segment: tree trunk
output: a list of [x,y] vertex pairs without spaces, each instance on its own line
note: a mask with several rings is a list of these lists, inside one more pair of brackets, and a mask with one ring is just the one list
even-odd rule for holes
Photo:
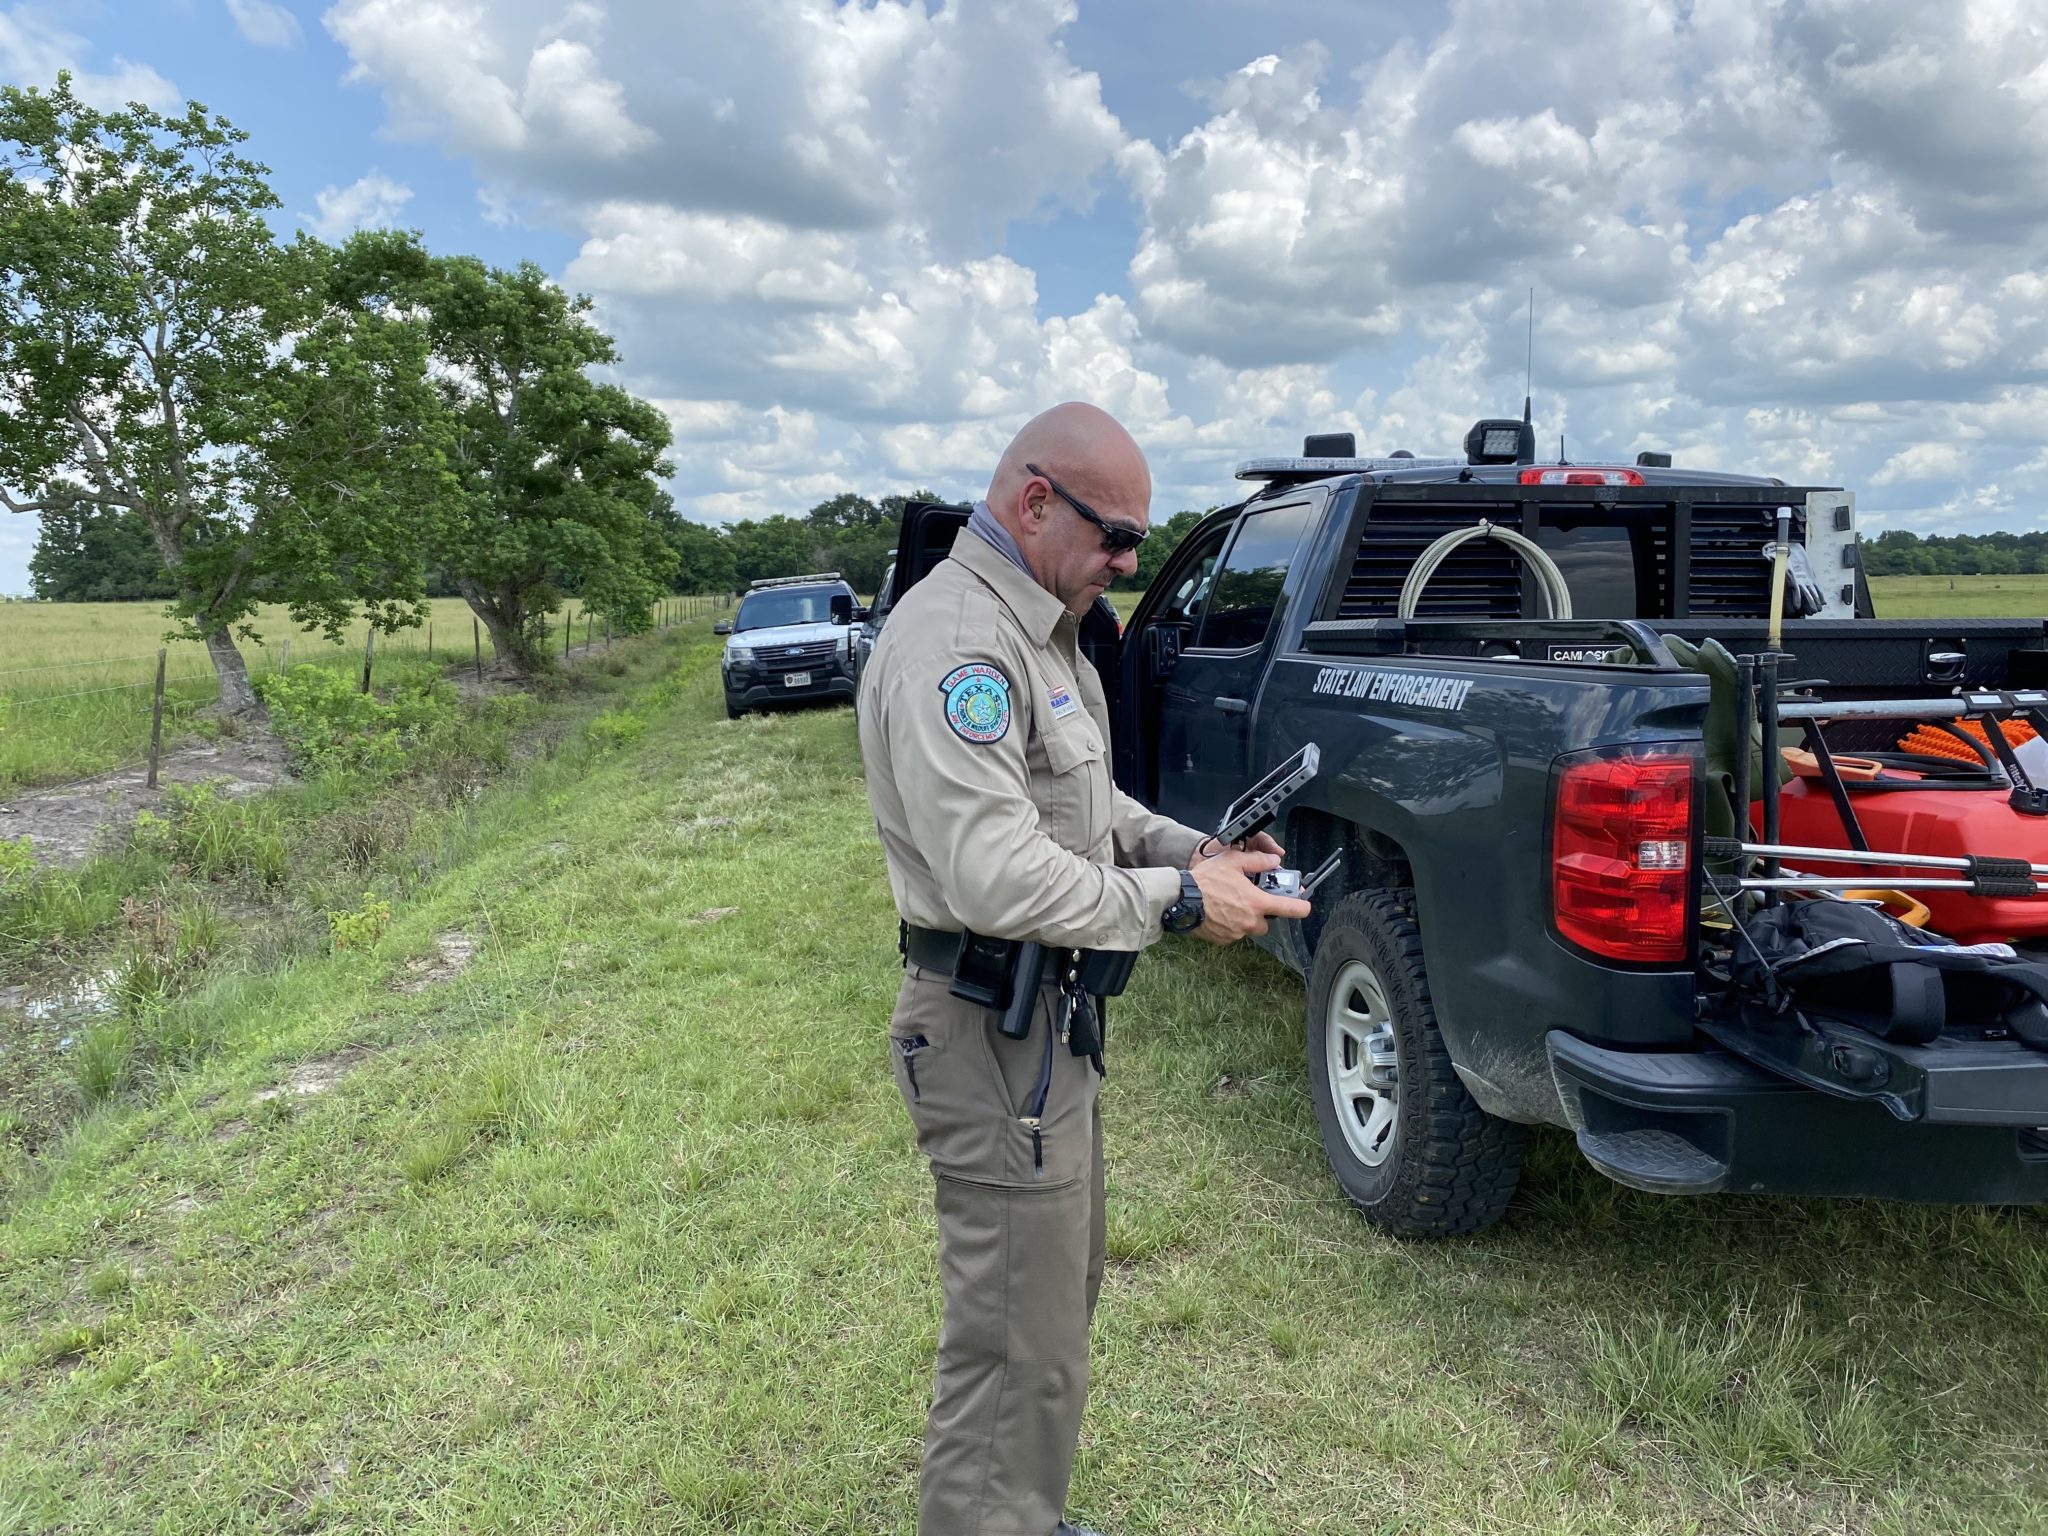
[[496,653],[498,670],[510,672],[522,678],[531,678],[549,669],[553,660],[543,647],[537,647],[527,631],[524,610],[516,594],[494,593],[474,582],[457,578],[458,590],[489,633]]
[[267,711],[253,690],[244,659],[230,634],[222,630],[206,635],[206,644],[218,677],[221,707],[230,716],[267,720]]

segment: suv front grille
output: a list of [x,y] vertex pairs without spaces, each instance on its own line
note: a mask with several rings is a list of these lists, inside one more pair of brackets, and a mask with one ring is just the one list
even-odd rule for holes
[[756,649],[755,656],[756,667],[775,673],[809,670],[830,662],[843,652],[843,643],[836,639],[785,644]]

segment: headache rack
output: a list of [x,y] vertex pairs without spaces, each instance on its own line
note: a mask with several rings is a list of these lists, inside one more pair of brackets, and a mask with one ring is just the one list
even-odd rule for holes
[[[1654,619],[1732,619],[1761,616],[1768,610],[1771,565],[1764,553],[1780,505],[1793,507],[1793,538],[1806,548],[1828,602],[1820,617],[1851,617],[1857,610],[1854,502],[1849,492],[1763,485],[1525,486],[1481,482],[1370,483],[1361,489],[1350,535],[1351,566],[1317,618],[1325,620],[1392,619],[1407,572],[1435,539],[1483,519],[1532,538],[1564,569],[1579,607],[1597,606]],[[1514,620],[1539,612],[1533,576],[1516,553],[1495,541],[1475,541],[1452,552],[1429,584],[1418,619]]]

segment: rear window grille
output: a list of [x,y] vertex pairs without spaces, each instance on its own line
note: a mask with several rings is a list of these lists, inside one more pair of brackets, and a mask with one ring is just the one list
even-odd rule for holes
[[[1393,617],[1406,576],[1427,547],[1442,535],[1475,522],[1480,514],[1469,509],[1382,503],[1372,508],[1369,525],[1357,551],[1337,618]],[[1510,549],[1492,540],[1475,540],[1458,548],[1444,561],[1424,591],[1417,616],[1428,618],[1467,617],[1512,619],[1521,614],[1522,562]],[[1519,530],[1519,517],[1514,508],[1493,508],[1483,515],[1500,526]]]
[[[1424,550],[1440,536],[1484,517],[1499,526],[1523,531],[1518,507],[1435,506],[1382,502],[1371,507],[1366,531],[1355,554],[1336,619],[1393,617],[1404,581]],[[1768,610],[1771,566],[1761,552],[1773,534],[1775,506],[1693,505],[1688,570],[1690,615],[1701,617],[1762,617]],[[1418,617],[1507,619],[1522,617],[1523,562],[1498,542],[1475,540],[1454,551],[1425,588]],[[1635,540],[1635,603],[1586,603],[1589,594],[1574,581],[1575,606],[1587,606],[1586,616],[1663,618],[1673,616],[1672,508],[1638,502],[1627,509],[1640,519]],[[1593,511],[1591,507],[1546,504],[1542,515],[1553,525]],[[1552,549],[1570,581],[1574,577],[1571,554]],[[1804,538],[1804,510],[1795,508],[1794,541]],[[1627,612],[1597,612],[1606,605],[1627,608]]]
[[[1728,507],[1694,506],[1689,575],[1692,616],[1757,617],[1767,615],[1772,564],[1763,557],[1763,546],[1775,538],[1775,507]],[[1803,540],[1805,519],[1803,508],[1794,508],[1793,541]]]

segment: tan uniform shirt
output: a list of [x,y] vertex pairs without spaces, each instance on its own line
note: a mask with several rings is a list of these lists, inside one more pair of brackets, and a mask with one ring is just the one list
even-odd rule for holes
[[962,529],[949,557],[894,608],[862,676],[859,731],[868,787],[899,915],[913,925],[1071,947],[1137,951],[1161,936],[1161,914],[1180,896],[1179,874],[1204,834],[1148,811],[1113,785],[1108,755],[1109,721],[1100,679],[1077,648],[1078,623],[1059,600],[975,533]]

